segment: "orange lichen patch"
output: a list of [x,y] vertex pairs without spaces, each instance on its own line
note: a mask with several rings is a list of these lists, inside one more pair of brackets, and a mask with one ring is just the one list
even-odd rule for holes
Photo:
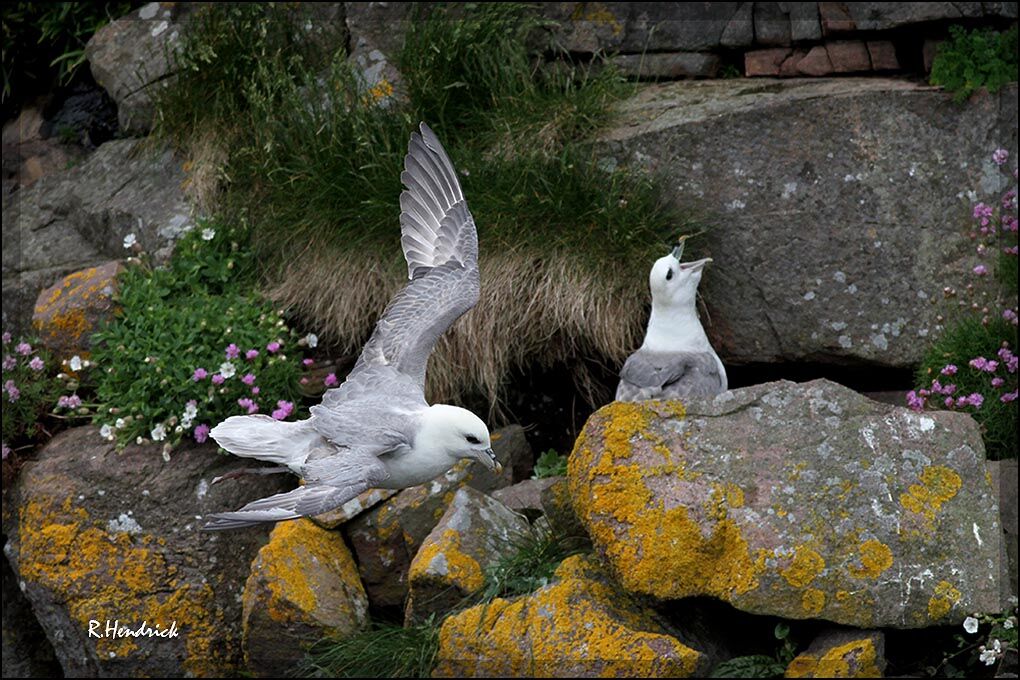
[[933,621],[941,619],[947,615],[951,610],[960,600],[962,596],[960,591],[950,583],[943,580],[936,585],[934,592],[928,603],[928,617]]
[[804,591],[802,598],[802,607],[809,615],[817,615],[822,611],[825,605],[826,597],[825,593],[819,589],[809,588]]
[[959,475],[947,466],[927,466],[920,475],[920,484],[910,485],[908,491],[900,495],[900,503],[905,509],[925,517],[929,523],[933,522],[942,505],[956,496],[962,486],[962,481]]
[[796,547],[794,556],[790,564],[779,572],[790,585],[798,588],[807,586],[824,570],[826,565],[825,561],[819,553],[804,545]]
[[377,102],[393,95],[394,91],[394,85],[384,78],[379,81],[376,85],[369,89],[368,93],[369,97],[372,102]]
[[653,446],[665,443],[647,428],[654,414],[665,409],[676,418],[684,412],[680,402],[616,403],[601,409],[585,429],[600,432],[601,442],[582,432],[568,463],[569,488],[574,508],[596,545],[603,551],[619,580],[628,590],[670,599],[707,593],[724,599],[757,588],[763,562],[754,560],[737,524],[728,516],[727,503],[742,501],[740,490],[719,484],[708,503],[710,530],[705,531],[684,506],[666,509],[661,501],[656,502],[647,483],[652,478],[667,482],[687,480],[688,476],[681,464],[654,466],[624,464],[637,437]]
[[[280,623],[325,619],[354,620],[359,617],[352,612],[334,612],[336,608],[349,609],[353,606],[349,598],[335,597],[338,590],[351,589],[364,595],[355,563],[339,533],[322,529],[309,520],[303,519],[279,522],[274,529],[267,544],[260,549],[245,587],[244,604],[246,616],[252,607],[264,606],[271,619]],[[269,592],[264,601],[260,596],[263,587]]]
[[70,274],[50,288],[40,293],[35,305],[32,323],[44,344],[49,347],[65,351],[80,350],[86,342],[88,333],[92,331],[94,323],[112,306],[112,298],[117,276],[123,267],[117,261],[98,267],[93,267]]
[[27,582],[46,588],[65,604],[71,617],[80,627],[83,639],[95,644],[95,655],[101,660],[132,655],[146,655],[153,645],[176,644],[173,639],[118,637],[88,638],[89,621],[99,621],[103,632],[107,621],[119,621],[121,626],[136,630],[145,621],[150,628],[158,624],[165,630],[175,621],[184,647],[184,669],[194,676],[218,676],[232,669],[220,630],[226,625],[209,586],[178,585],[179,574],[177,568],[167,563],[161,540],[145,534],[135,536],[105,531],[68,497],[62,500],[47,498],[29,500],[20,507],[18,540],[20,577]]
[[492,603],[476,606],[448,618],[441,629],[438,663],[433,675],[437,677],[457,676],[466,674],[520,677],[572,677],[579,675],[609,677],[689,677],[704,669],[704,656],[666,633],[657,622],[652,611],[646,610],[610,583],[600,569],[586,558],[576,556],[566,559],[556,573],[557,581],[532,594],[510,601],[496,598]]
[[892,566],[893,560],[892,552],[888,546],[874,538],[860,544],[859,553],[861,567],[852,566],[848,569],[852,576],[859,578],[877,579],[886,569]]
[[446,529],[437,540],[422,547],[413,560],[409,570],[409,581],[413,582],[422,579],[437,579],[456,587],[466,594],[474,593],[481,589],[485,581],[483,571],[477,560],[461,550],[460,534],[452,529]]
[[869,638],[861,638],[832,648],[820,654],[803,653],[794,659],[788,667],[784,677],[790,678],[873,678],[882,677],[882,671],[878,664],[877,654],[873,640]]

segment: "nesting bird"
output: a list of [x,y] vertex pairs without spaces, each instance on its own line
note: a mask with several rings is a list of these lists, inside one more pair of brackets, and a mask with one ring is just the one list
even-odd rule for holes
[[617,401],[636,401],[652,399],[671,399],[715,395],[727,390],[727,378],[723,364],[711,346],[700,321],[696,306],[696,297],[703,270],[712,258],[681,263],[684,241],[668,255],[657,260],[651,269],[649,280],[652,296],[652,310],[642,346],[627,359],[621,371],[616,396]]
[[421,484],[444,472],[461,459],[473,459],[498,472],[501,467],[491,448],[490,434],[484,422],[468,410],[445,404],[428,405],[424,397],[426,365],[435,342],[459,317],[475,305],[479,296],[476,229],[451,161],[434,133],[422,122],[419,133],[412,133],[401,179],[406,189],[400,195],[401,242],[410,281],[389,303],[346,381],[339,387],[326,392],[320,404],[311,408],[311,418],[297,422],[282,422],[263,415],[233,416],[216,426],[210,433],[220,446],[235,455],[273,462],[280,466],[269,471],[291,471],[305,479],[305,484],[295,490],[254,501],[236,511],[214,514],[204,529],[229,529],[323,513],[342,505],[368,488],[401,489]]

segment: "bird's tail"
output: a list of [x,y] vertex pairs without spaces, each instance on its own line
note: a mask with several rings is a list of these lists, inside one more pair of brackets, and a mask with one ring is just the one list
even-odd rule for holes
[[202,529],[207,531],[226,530],[253,526],[261,523],[295,519],[305,516],[320,513],[339,506],[355,495],[359,489],[352,488],[340,489],[328,486],[305,486],[248,503],[238,511],[211,514]]
[[265,415],[230,416],[211,430],[210,434],[219,445],[234,455],[267,461],[296,470],[303,464],[312,450],[328,444],[311,425],[310,420],[291,422],[279,421]]

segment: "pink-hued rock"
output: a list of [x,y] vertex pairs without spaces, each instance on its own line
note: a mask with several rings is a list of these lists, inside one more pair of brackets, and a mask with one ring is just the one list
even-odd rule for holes
[[805,57],[799,60],[797,64],[797,69],[802,75],[817,76],[824,76],[832,73],[833,67],[828,54],[824,46],[819,45],[812,48]]
[[836,33],[843,33],[856,30],[856,23],[850,15],[845,4],[837,2],[817,2],[821,23],[822,33],[826,36]]
[[840,73],[862,72],[871,70],[871,63],[867,47],[862,41],[837,41],[826,44],[826,49],[834,71]]
[[899,70],[900,66],[893,43],[889,41],[868,41],[866,44],[870,58],[872,70],[878,71],[889,70]]
[[745,53],[745,75],[749,77],[762,76],[776,76],[780,74],[782,64],[792,53],[791,48],[770,48],[772,49],[756,50]]

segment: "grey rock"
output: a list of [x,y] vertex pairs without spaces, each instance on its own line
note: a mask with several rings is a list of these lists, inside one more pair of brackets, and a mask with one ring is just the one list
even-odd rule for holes
[[[198,532],[203,514],[239,505],[251,497],[284,491],[275,476],[252,477],[211,486],[211,479],[246,465],[241,459],[217,455],[215,444],[175,450],[169,463],[161,457],[161,444],[127,447],[120,453],[91,426],[61,432],[21,469],[18,479],[7,492],[2,528],[8,540],[4,550],[67,677],[220,675],[236,673],[241,663],[241,593],[252,559],[266,538],[266,528],[221,535]],[[90,638],[90,620],[105,632],[108,620],[136,631],[143,623],[166,630],[176,620],[177,638]]]
[[44,176],[30,187],[18,190],[3,201],[3,316],[5,328],[21,333],[28,329],[36,296],[66,274],[130,254],[123,246],[123,238],[133,232],[139,243],[160,262],[167,258],[176,239],[195,224],[181,188],[186,178],[177,160],[169,150],[154,150],[139,139],[123,139],[105,143],[82,164],[60,173]]
[[987,477],[980,428],[969,415],[955,412],[916,412],[875,402],[835,383],[819,380],[802,384],[776,382],[731,391],[710,399],[691,399],[687,403],[655,401],[606,405],[589,419],[574,450],[568,478],[571,499],[599,554],[626,590],[663,599],[710,595],[746,612],[796,619],[817,618],[862,628],[956,625],[973,612],[1001,611],[1002,541],[996,491]]
[[894,3],[872,2],[848,2],[845,6],[857,29],[861,31],[875,31],[892,29],[901,26],[929,21],[949,20],[981,16],[1011,18],[1016,16],[1016,3],[946,2],[920,2]]
[[788,13],[782,9],[781,3],[773,2],[755,2],[753,15],[755,43],[764,46],[785,46],[791,44],[791,25]]
[[749,47],[754,43],[754,23],[753,12],[755,2],[743,2],[738,8],[727,24],[720,38],[720,46],[728,48]]
[[406,98],[401,75],[394,64],[402,49],[410,10],[409,3],[385,2],[349,2],[345,4],[345,19],[349,37],[349,58],[359,75],[361,87],[372,96],[373,100],[383,106]]
[[105,89],[117,103],[119,124],[123,131],[133,134],[146,134],[151,127],[155,111],[153,97],[155,88],[161,86],[171,74],[171,63],[173,52],[180,42],[182,27],[193,3],[162,3],[152,2],[105,26],[95,33],[86,45],[85,54],[96,82]]
[[1005,177],[988,158],[992,148],[1017,149],[1017,88],[1010,84],[996,95],[980,93],[961,106],[937,89],[901,80],[878,78],[692,81],[647,86],[621,105],[615,125],[601,136],[601,154],[611,161],[661,173],[672,190],[671,201],[695,211],[713,225],[704,240],[704,254],[715,258],[700,286],[707,308],[706,331],[724,362],[767,362],[780,360],[863,361],[893,366],[915,366],[928,340],[940,331],[934,300],[945,286],[959,287],[977,262],[966,234],[973,201],[995,199],[1005,188]]
[[988,461],[987,465],[992,478],[993,487],[997,490],[1002,531],[1004,536],[1007,559],[1003,563],[1003,567],[1008,569],[1008,577],[1003,575],[1003,585],[1009,584],[1009,593],[1004,592],[1004,597],[1016,597],[1018,592],[1018,463],[1016,459],[1010,460]]
[[484,587],[486,570],[497,564],[501,557],[513,552],[530,537],[532,531],[527,519],[493,498],[468,487],[463,487],[457,491],[442,517],[425,540],[411,563],[408,578],[409,590],[405,616],[405,626],[426,620],[431,615],[442,616],[456,609]]
[[492,498],[514,511],[524,514],[532,521],[544,514],[542,499],[545,490],[563,479],[562,477],[550,477],[541,479],[527,479],[505,488],[496,490],[491,493]]
[[790,15],[791,38],[793,42],[815,41],[822,39],[822,33],[818,7],[818,3],[812,2],[790,2],[786,3],[779,3],[780,7]]
[[719,57],[713,54],[689,52],[656,53],[637,55],[618,55],[608,60],[616,66],[622,75],[633,78],[652,79],[712,78],[717,74],[720,61]]
[[542,491],[541,502],[544,514],[544,518],[548,523],[551,530],[557,536],[586,538],[588,533],[577,517],[571,501],[566,477],[555,477],[549,479],[556,480]]

